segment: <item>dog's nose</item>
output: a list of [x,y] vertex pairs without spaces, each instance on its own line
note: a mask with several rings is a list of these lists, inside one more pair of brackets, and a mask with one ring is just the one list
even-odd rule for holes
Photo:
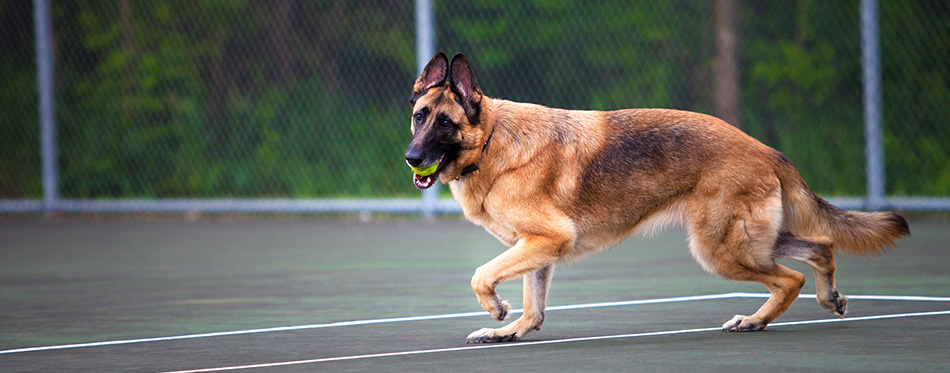
[[406,160],[409,165],[413,167],[417,167],[421,165],[424,161],[424,157],[422,153],[419,149],[415,149],[411,147],[406,151]]

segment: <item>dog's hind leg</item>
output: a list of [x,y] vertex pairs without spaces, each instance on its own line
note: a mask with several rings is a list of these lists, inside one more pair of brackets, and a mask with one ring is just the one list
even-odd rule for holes
[[827,237],[797,237],[788,232],[781,232],[778,238],[774,254],[777,259],[793,259],[807,264],[813,268],[816,282],[816,299],[818,303],[832,313],[843,318],[847,311],[847,297],[837,292],[835,284],[835,265],[831,239]]
[[734,280],[759,282],[768,288],[771,294],[768,300],[751,316],[737,315],[722,325],[722,330],[732,332],[756,331],[764,329],[769,323],[786,311],[797,298],[801,289],[805,282],[804,275],[785,266],[777,264],[772,268],[768,269],[763,268],[747,269],[726,278]]
[[751,316],[737,315],[722,326],[723,331],[754,331],[761,330],[787,310],[797,298],[805,280],[804,275],[787,267],[775,263],[773,254],[782,220],[782,207],[778,187],[764,183],[760,189],[741,189],[733,195],[722,195],[721,189],[710,188],[709,195],[697,195],[688,206],[687,216],[691,252],[704,268],[729,280],[759,282],[771,292],[769,299]]
[[504,327],[498,329],[484,328],[471,333],[467,338],[466,343],[479,343],[506,342],[518,339],[533,330],[540,330],[543,322],[547,296],[554,270],[554,263],[540,269],[523,275],[524,285],[523,293],[524,311],[521,317]]

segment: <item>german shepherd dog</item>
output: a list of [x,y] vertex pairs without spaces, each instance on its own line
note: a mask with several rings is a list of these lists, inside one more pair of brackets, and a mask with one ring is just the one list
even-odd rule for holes
[[660,109],[634,109],[614,111],[571,111],[486,97],[481,91],[468,61],[460,52],[450,60],[439,51],[416,80],[412,92],[411,140],[405,158],[411,167],[426,168],[439,162],[435,173],[426,176],[414,175],[414,186],[425,190],[438,180],[448,185],[467,219],[488,231],[510,248],[477,269],[470,283],[480,305],[497,321],[504,321],[511,307],[494,292],[500,282],[523,276],[523,316],[503,327],[479,329],[468,336],[466,343],[509,342],[541,328],[548,291],[555,265],[607,250],[633,233],[649,231],[669,225],[685,225],[690,253],[704,270],[731,280],[761,282],[770,292],[770,298],[751,316],[736,315],[721,326],[724,332],[760,331],[790,307],[804,285],[805,275],[775,262],[781,258],[805,262],[814,269],[818,304],[841,318],[846,314],[847,297],[836,291],[834,253],[839,250],[858,255],[879,254],[910,232],[904,217],[890,212],[862,212],[839,209],[812,193],[793,164],[782,154],[715,117],[692,112]]

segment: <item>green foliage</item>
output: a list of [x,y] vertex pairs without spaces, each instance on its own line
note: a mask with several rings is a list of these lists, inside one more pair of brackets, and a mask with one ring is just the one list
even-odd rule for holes
[[0,109],[4,112],[2,120],[4,124],[0,125],[0,145],[7,148],[0,157],[0,196],[11,198],[39,198],[42,194],[40,177],[39,134],[38,106],[36,102],[36,74],[8,56],[0,55],[0,74],[3,78],[4,89],[0,89]]
[[[529,101],[562,108],[607,110],[641,106],[698,109],[702,106],[691,97],[700,95],[701,87],[694,84],[705,73],[700,66],[708,62],[703,52],[710,39],[696,20],[702,20],[707,7],[702,2],[644,2],[635,6],[619,6],[613,2],[596,1],[586,2],[501,2],[486,0],[478,1],[440,3],[439,14],[451,14],[438,38],[448,47],[468,53],[476,62],[476,72],[483,87],[491,87],[490,94],[520,101]],[[666,16],[661,23],[655,20],[657,13]]]
[[[406,121],[404,101],[393,101],[396,78],[402,83],[412,81],[415,55],[403,47],[413,38],[408,26],[395,27],[391,18],[407,14],[392,14],[370,4],[307,3],[303,16],[292,12],[281,14],[263,4],[246,2],[189,2],[135,1],[131,16],[124,20],[118,4],[79,2],[65,11],[75,18],[81,37],[74,40],[89,58],[66,68],[59,114],[64,139],[61,143],[62,195],[68,198],[341,197],[415,194],[410,183],[402,183],[405,188],[395,189],[391,180],[408,178],[400,160],[405,132],[394,132],[396,120]],[[362,71],[350,69],[354,61],[378,63],[391,81],[380,85]],[[274,24],[282,18],[287,22],[318,28],[323,34],[313,34]],[[293,61],[282,65],[276,43],[284,43],[284,57]],[[365,96],[355,87],[384,89]],[[366,21],[363,32],[348,32],[358,22]]]
[[29,7],[0,2],[0,80],[2,84],[0,91],[0,198],[40,198],[42,194],[39,146],[39,125],[34,52],[32,38],[24,37],[26,33],[32,34],[32,23],[23,19],[32,16]]
[[[775,3],[771,8],[752,8],[745,18],[746,28],[744,58],[749,69],[743,97],[746,107],[744,119],[750,133],[783,152],[796,163],[811,187],[820,193],[834,195],[862,195],[864,190],[862,93],[860,82],[860,41],[856,22],[857,12],[856,3],[819,3],[812,1]],[[848,29],[831,20],[852,24]]]
[[950,42],[950,6],[945,2],[880,2],[881,17],[890,20],[881,26],[882,66],[883,71],[882,92],[884,103],[885,145],[888,189],[897,195],[950,195],[950,131],[947,126],[950,121]]
[[[383,0],[337,1],[268,1],[67,0],[54,2],[61,196],[65,198],[380,197],[417,196],[402,158],[408,137],[407,92],[416,74],[414,22],[412,3]],[[564,108],[609,110],[632,107],[666,107],[711,113],[714,99],[715,9],[711,1],[640,1],[629,4],[606,1],[472,1],[436,1],[437,46],[447,52],[463,51],[470,57],[482,88],[488,95]],[[863,120],[860,43],[857,2],[790,1],[742,2],[740,47],[742,125],[749,134],[782,151],[796,163],[814,190],[824,195],[860,195],[864,193]],[[950,11],[944,1],[880,2],[887,185],[889,194],[945,196],[950,192],[950,87]],[[0,100],[0,198],[37,198],[41,196],[35,75],[30,1],[0,1],[0,70],[4,83]]]

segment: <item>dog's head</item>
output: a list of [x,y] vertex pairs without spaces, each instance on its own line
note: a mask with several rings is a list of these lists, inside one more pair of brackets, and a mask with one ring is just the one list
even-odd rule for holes
[[411,127],[412,139],[406,152],[406,161],[411,167],[426,168],[438,164],[436,171],[428,176],[414,175],[414,184],[417,188],[424,189],[431,187],[437,179],[445,183],[460,177],[466,167],[470,167],[478,161],[488,133],[482,124],[482,103],[483,97],[467,60],[461,53],[455,54],[450,63],[444,52],[440,52],[432,58],[414,84],[410,102],[412,106]]

